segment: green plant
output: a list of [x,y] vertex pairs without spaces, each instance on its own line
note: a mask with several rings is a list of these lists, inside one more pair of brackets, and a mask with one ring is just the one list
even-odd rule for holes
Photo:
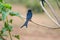
[[60,10],[60,0],[56,0],[57,5]]
[[30,8],[34,11],[32,12],[41,13],[43,12],[43,11],[41,7],[39,2],[41,1],[39,0],[11,0],[13,1],[9,0],[4,0],[7,2],[9,2],[13,4],[13,3],[17,4],[16,3],[24,5],[28,8]]
[[[11,33],[12,29],[12,25],[11,25],[13,20],[12,19],[8,20],[8,15],[12,16],[16,16],[20,18],[21,18],[20,14],[18,12],[14,12],[13,13],[12,8],[10,4],[7,4],[3,1],[5,0],[0,0],[0,14],[3,16],[0,17],[0,21],[3,21],[4,25],[5,26],[1,29],[3,30],[0,30],[0,40],[7,40],[3,37],[7,36],[9,36],[5,33],[8,32],[11,40],[12,40],[12,36]],[[20,40],[20,36],[18,35],[14,35],[13,37],[18,38],[16,39]]]
[[[32,0],[34,1],[30,0],[27,2],[26,1],[26,6],[27,8],[31,8],[34,12],[40,13],[44,11],[42,9],[39,2],[41,1],[37,0]],[[32,2],[31,3],[31,1],[32,1]]]

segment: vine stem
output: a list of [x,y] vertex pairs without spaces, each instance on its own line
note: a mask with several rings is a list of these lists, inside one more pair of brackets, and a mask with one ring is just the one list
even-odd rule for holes
[[[10,31],[8,30],[9,35],[11,40],[12,40],[12,37]],[[8,24],[8,17],[6,17],[6,20]]]
[[4,40],[7,40],[1,36],[0,37],[1,38]]
[[12,37],[10,32],[9,30],[9,35],[11,40],[12,40]]

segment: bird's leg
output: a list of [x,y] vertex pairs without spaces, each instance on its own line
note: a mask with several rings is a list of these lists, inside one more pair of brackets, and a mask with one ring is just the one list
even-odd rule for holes
[[32,20],[29,21],[32,22]]

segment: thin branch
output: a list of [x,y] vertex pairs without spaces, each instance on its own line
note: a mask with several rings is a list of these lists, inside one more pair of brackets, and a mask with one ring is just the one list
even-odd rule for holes
[[[10,31],[8,30],[9,35],[11,40],[12,40],[12,37]],[[8,15],[6,18],[6,22],[8,23]]]
[[30,22],[32,22],[34,24],[47,28],[52,29],[60,29],[60,27],[56,27],[54,28],[50,26],[42,25],[43,24],[38,24],[31,20]]
[[7,40],[1,36],[0,37],[1,38],[4,40]]
[[60,21],[57,15],[57,14],[54,9],[48,1],[49,0],[45,0],[45,1],[49,7],[52,13],[56,19],[57,22],[60,26]]
[[48,12],[43,6],[41,2],[40,3],[40,4],[42,8],[45,12],[48,17],[56,24],[60,27],[60,24],[55,20],[54,20]]
[[12,40],[12,37],[10,31],[8,32],[11,40]]

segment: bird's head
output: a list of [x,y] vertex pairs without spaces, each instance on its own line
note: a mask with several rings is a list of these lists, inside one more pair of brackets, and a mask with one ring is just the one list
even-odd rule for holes
[[28,12],[32,12],[31,8],[30,10],[29,8]]

